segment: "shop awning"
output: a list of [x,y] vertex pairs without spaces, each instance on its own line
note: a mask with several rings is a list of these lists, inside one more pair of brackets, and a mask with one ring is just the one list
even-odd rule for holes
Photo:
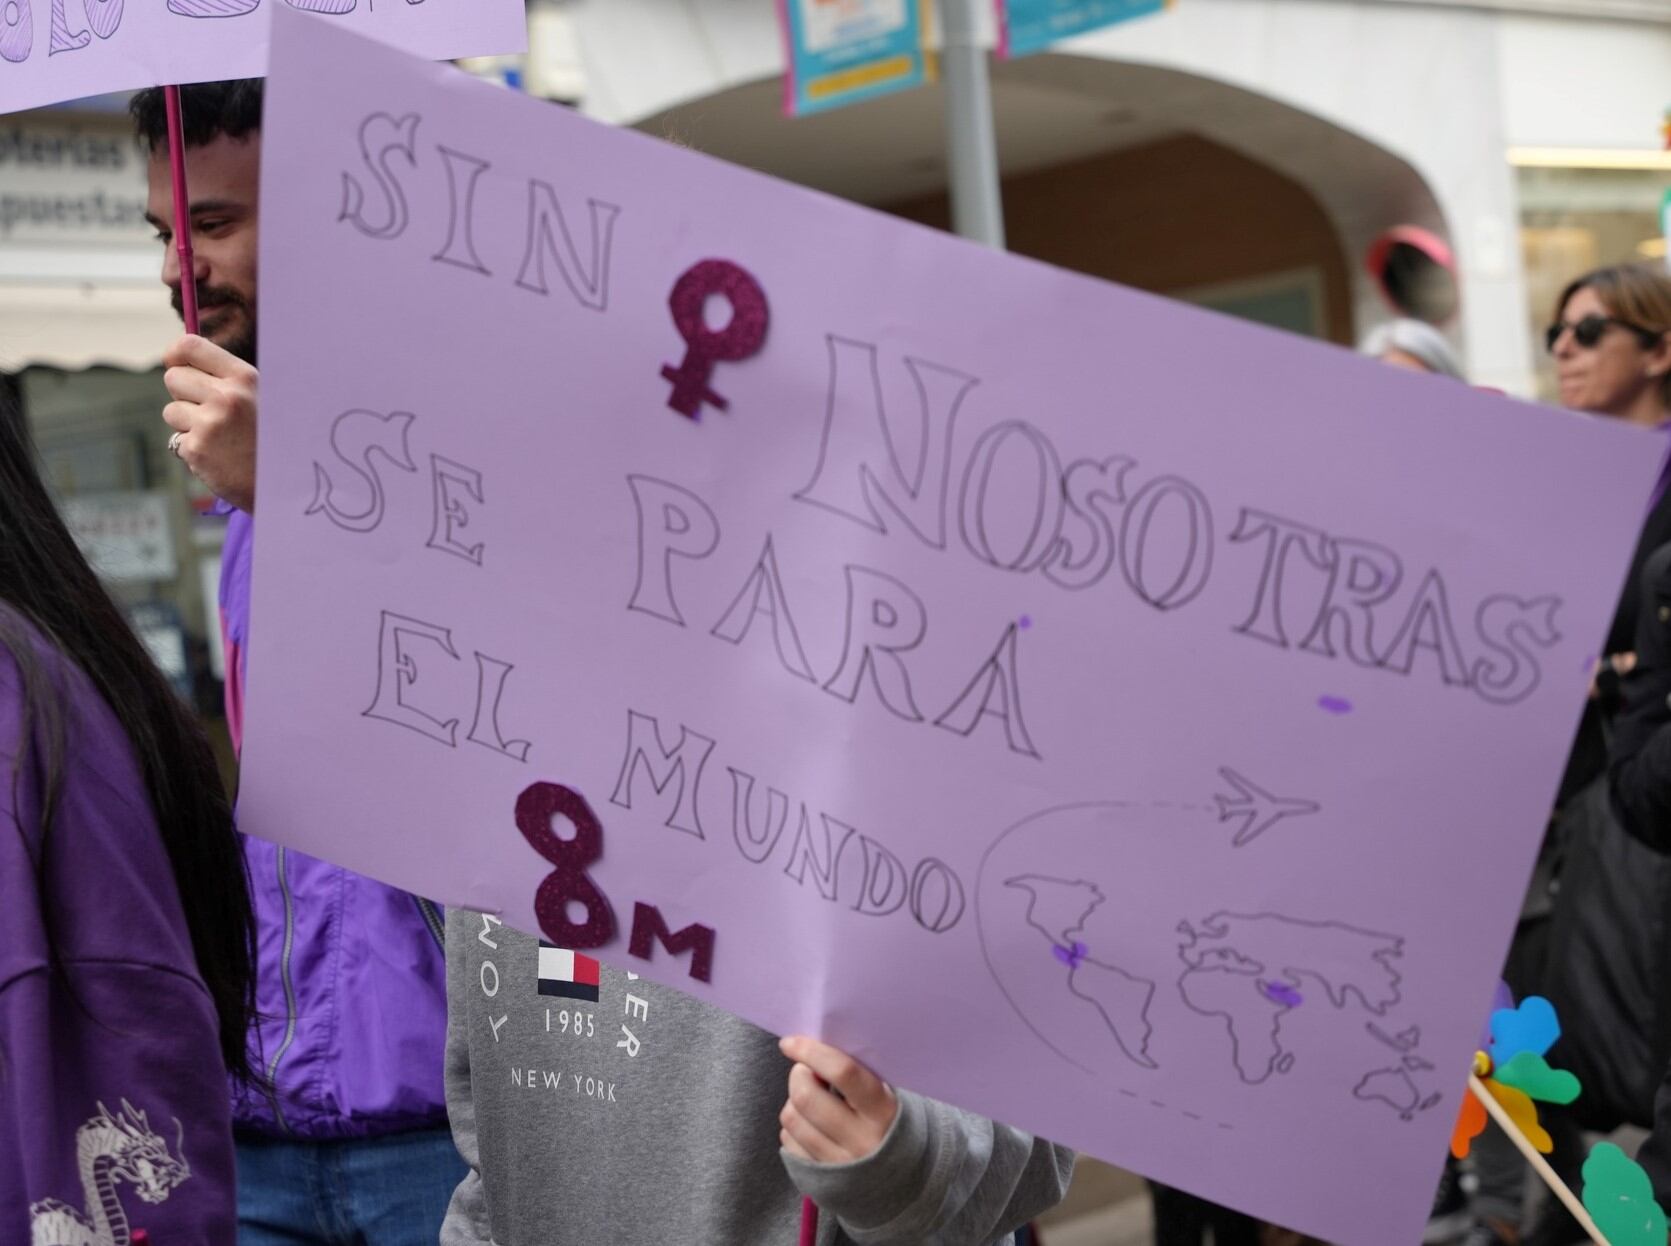
[[180,323],[169,304],[166,290],[159,284],[16,283],[0,282],[0,371],[14,372],[30,366],[48,366],[72,371],[99,365],[146,371],[159,365],[163,350],[181,333]]

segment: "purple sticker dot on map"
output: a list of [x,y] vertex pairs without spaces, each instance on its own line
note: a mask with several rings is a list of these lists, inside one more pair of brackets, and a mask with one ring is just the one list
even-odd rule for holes
[[1267,982],[1262,984],[1262,991],[1268,999],[1285,1007],[1291,1008],[1296,1007],[1303,1003],[1303,996],[1293,987],[1286,983],[1280,982]]
[[1076,969],[1088,953],[1088,948],[1084,943],[1075,941],[1070,948],[1059,944],[1052,944],[1053,955],[1062,963],[1072,969]]
[[1351,702],[1344,698],[1326,695],[1318,698],[1318,704],[1320,708],[1329,713],[1337,715],[1343,715],[1351,712],[1353,707]]
[[1021,629],[1027,629],[1031,627],[1032,621],[1029,615],[1021,615],[1017,623]]

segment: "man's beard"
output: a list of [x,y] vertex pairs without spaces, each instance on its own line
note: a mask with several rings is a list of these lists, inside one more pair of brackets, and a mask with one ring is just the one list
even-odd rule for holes
[[[198,310],[201,318],[208,318],[216,309],[240,309],[244,315],[245,329],[234,338],[216,343],[230,353],[256,367],[255,309],[252,302],[231,288],[199,285],[197,289]],[[182,290],[174,289],[171,298],[173,308],[183,321],[184,317]]]

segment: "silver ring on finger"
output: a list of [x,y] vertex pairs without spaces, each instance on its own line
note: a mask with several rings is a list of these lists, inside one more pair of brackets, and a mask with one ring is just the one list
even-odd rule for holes
[[169,438],[167,444],[167,448],[170,454],[177,458],[180,458],[180,448],[184,433],[176,431]]

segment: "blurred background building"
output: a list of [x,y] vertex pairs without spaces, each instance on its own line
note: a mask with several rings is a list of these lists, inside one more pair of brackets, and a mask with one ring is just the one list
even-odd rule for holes
[[[1038,259],[1345,345],[1392,313],[1365,256],[1399,227],[1454,259],[1456,290],[1429,314],[1454,338],[1475,381],[1531,397],[1549,394],[1538,338],[1560,286],[1595,264],[1666,258],[1660,205],[1670,186],[1671,0],[1182,0],[1170,11],[1060,44],[1053,52],[993,66],[993,92],[1010,249]],[[161,250],[143,221],[144,175],[117,98],[0,118],[0,382],[19,394],[56,489],[170,673],[207,709],[218,703],[219,658],[212,589],[219,559],[220,526],[164,451],[159,354],[179,329],[158,281]],[[530,0],[530,54],[469,63],[472,71],[591,114],[934,227],[947,224],[943,90],[932,86],[793,121],[781,115],[783,51],[773,0]]]
[[[1457,259],[1461,301],[1452,331],[1477,381],[1528,395],[1537,392],[1540,363],[1535,338],[1561,283],[1594,264],[1664,255],[1658,207],[1671,175],[1662,129],[1671,98],[1671,0],[1181,0],[1171,11],[1067,42],[1049,54],[994,66],[993,92],[1012,250],[1141,288],[1230,310],[1345,343],[1388,313],[1362,262],[1374,238],[1395,225],[1418,225],[1449,243]],[[945,224],[942,91],[909,92],[791,122],[779,116],[782,53],[771,5],[750,0],[571,0],[563,6],[583,72],[582,105],[588,113],[927,223]]]

